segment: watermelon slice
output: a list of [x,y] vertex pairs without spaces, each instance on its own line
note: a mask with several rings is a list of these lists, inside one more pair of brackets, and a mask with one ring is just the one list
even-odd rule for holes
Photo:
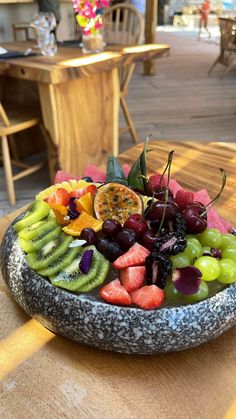
[[[213,206],[207,213],[208,224],[208,228],[215,228],[219,230],[220,232],[224,234],[229,232],[232,228],[230,224],[224,220],[222,221],[221,217],[217,214],[217,213]],[[194,201],[202,202],[205,206],[206,205],[211,201],[211,199],[206,189],[203,189],[196,192],[195,191],[194,197]]]
[[128,177],[131,167],[131,166],[127,164],[123,164],[122,167],[123,170],[126,177]]
[[55,176],[54,180],[54,184],[56,184],[60,183],[64,181],[68,181],[72,179],[78,180],[82,177],[74,176],[62,170],[58,170]]
[[83,177],[87,176],[92,178],[94,182],[105,182],[106,180],[106,175],[104,171],[98,168],[94,165],[90,164],[88,164],[84,170],[82,177]]
[[[170,179],[169,186],[171,192],[174,197],[175,197],[178,190],[183,189],[179,183],[174,179]],[[161,176],[161,174],[159,173],[155,173],[155,174],[150,176],[149,179],[153,187],[159,187]],[[161,183],[161,186],[166,186],[168,182],[167,181],[167,176],[164,176]]]

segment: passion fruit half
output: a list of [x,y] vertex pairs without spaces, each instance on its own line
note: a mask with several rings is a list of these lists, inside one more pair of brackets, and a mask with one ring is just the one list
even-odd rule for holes
[[111,182],[112,183],[107,183],[99,187],[94,198],[94,210],[96,218],[104,221],[108,219],[113,219],[119,221],[122,225],[131,214],[136,213],[143,214],[143,202],[141,198],[138,194],[128,187],[122,184]]

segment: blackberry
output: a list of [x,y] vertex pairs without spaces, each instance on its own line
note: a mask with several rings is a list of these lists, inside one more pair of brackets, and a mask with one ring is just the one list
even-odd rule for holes
[[167,278],[171,271],[172,267],[172,263],[167,256],[164,255],[160,253],[154,252],[152,252],[146,259],[145,263],[146,267],[146,274],[147,284],[150,285],[154,284],[160,288],[162,289],[165,287]]

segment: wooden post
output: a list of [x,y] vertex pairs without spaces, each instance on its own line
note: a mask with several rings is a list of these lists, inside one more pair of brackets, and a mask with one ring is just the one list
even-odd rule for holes
[[[154,43],[156,42],[156,38],[157,16],[157,0],[146,0],[146,4],[145,23],[145,43],[147,44]],[[147,75],[154,75],[155,73],[155,60],[149,60],[144,62],[144,74]]]

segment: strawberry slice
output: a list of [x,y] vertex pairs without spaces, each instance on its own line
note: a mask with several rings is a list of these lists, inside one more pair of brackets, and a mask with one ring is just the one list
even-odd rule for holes
[[70,193],[70,197],[72,197],[79,198],[88,193],[91,193],[92,198],[95,194],[97,190],[97,189],[96,185],[92,184],[91,184],[87,186],[86,187],[77,189],[71,192]]
[[119,269],[128,268],[126,267],[144,265],[146,257],[150,255],[150,251],[138,243],[135,243],[129,250],[118,258],[113,263],[114,268]]
[[124,287],[120,283],[119,279],[115,279],[109,283],[104,286],[99,292],[101,297],[106,301],[112,304],[125,305],[130,305],[131,303],[131,299],[128,293]]
[[132,303],[137,305],[139,307],[145,309],[154,309],[158,307],[162,304],[164,300],[165,294],[163,290],[154,285],[148,285],[134,291],[130,293],[131,301]]
[[128,292],[130,292],[134,291],[139,288],[143,285],[146,273],[146,267],[144,266],[136,266],[132,267],[129,267],[121,270],[120,273],[120,279],[121,283]]
[[60,205],[67,206],[69,202],[70,196],[69,192],[63,188],[58,188],[51,194],[48,197],[48,198],[44,200],[50,205],[58,204]]

